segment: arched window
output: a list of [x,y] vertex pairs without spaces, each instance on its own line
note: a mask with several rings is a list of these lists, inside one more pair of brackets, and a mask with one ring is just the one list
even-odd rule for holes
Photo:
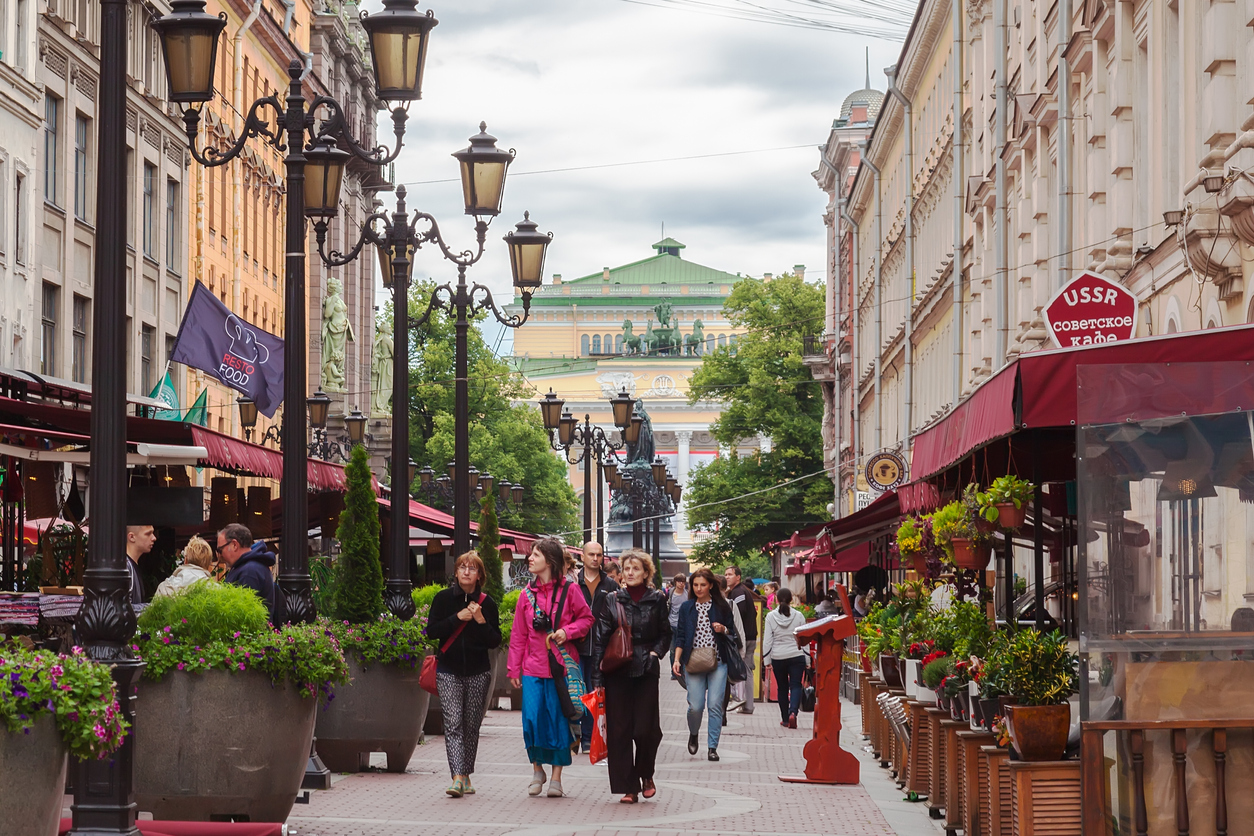
[[581,356],[587,356],[590,352],[590,339],[589,335],[585,334],[581,336]]
[[601,335],[597,334],[592,336],[591,341],[591,353],[596,354],[600,354],[602,341]]
[[623,338],[622,334],[616,334],[614,341],[614,352],[617,354],[622,354],[623,350]]
[[727,338],[725,334],[720,334],[717,339],[719,348],[727,346]]
[[716,337],[712,334],[708,334],[705,339],[705,346],[704,353],[712,353],[716,346]]
[[604,334],[603,341],[604,352],[608,354],[612,352],[613,340],[613,334]]

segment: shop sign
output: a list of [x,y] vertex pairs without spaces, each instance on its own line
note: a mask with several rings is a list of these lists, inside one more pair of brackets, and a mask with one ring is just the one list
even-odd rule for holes
[[906,474],[905,460],[895,452],[884,451],[873,455],[869,460],[865,469],[866,478],[872,490],[882,493],[894,489],[904,482]]
[[1056,345],[1062,347],[1085,346],[1127,340],[1135,334],[1138,304],[1135,297],[1123,286],[1090,272],[1085,271],[1062,288],[1046,305],[1044,312],[1047,328]]
[[876,495],[869,491],[855,491],[855,511],[861,511],[870,505],[873,501]]

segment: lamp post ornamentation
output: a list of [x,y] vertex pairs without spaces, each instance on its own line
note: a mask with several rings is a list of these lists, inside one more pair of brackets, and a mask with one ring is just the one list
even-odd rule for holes
[[[451,493],[454,512],[454,557],[469,550],[470,532],[469,415],[467,370],[468,326],[477,314],[487,310],[505,327],[518,328],[528,320],[532,292],[542,284],[544,255],[553,233],[540,233],[528,213],[505,238],[509,249],[513,286],[522,293],[522,316],[505,316],[495,304],[490,290],[481,284],[467,285],[465,271],[483,257],[488,226],[501,209],[506,173],[516,153],[496,148],[496,138],[486,133],[486,123],[480,123],[480,133],[470,138],[468,148],[453,154],[460,164],[466,214],[475,217],[476,248],[456,252],[446,243],[435,217],[425,212],[408,212],[404,185],[396,187],[397,208],[391,215],[375,212],[364,221],[357,242],[345,253],[324,249],[331,211],[314,223],[319,255],[327,266],[342,266],[358,258],[368,243],[377,250],[385,287],[393,293],[393,329],[392,461],[407,461],[409,456],[409,329],[423,328],[437,309],[445,312],[455,321],[455,458],[460,464],[453,468]],[[416,251],[432,243],[458,270],[457,284],[435,287],[423,314],[416,319],[408,316],[408,296],[411,258]],[[403,568],[408,566],[408,526],[392,524],[389,546],[390,574],[385,598],[390,610],[414,613]]]

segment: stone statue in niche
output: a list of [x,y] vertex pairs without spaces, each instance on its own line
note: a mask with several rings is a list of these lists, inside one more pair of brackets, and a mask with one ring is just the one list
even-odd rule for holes
[[347,342],[356,339],[348,316],[348,308],[343,298],[341,281],[330,277],[327,282],[327,291],[322,304],[322,330],[321,335],[322,357],[322,389],[328,392],[344,392],[346,387]]
[[390,416],[393,380],[394,343],[386,323],[377,320],[373,347],[371,371],[371,403],[370,410],[371,416],[384,418]]

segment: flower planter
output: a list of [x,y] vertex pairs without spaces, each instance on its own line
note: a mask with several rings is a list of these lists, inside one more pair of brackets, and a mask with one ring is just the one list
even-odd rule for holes
[[213,670],[198,674],[172,672],[159,682],[143,680],[138,686],[135,707],[143,732],[135,736],[134,767],[135,797],[141,811],[151,812],[156,820],[208,820],[229,817],[256,822],[285,822],[302,784],[314,731],[317,699],[303,696],[289,683],[274,685],[266,674],[254,671],[235,673]]
[[1034,706],[1007,705],[1009,735],[1015,749],[1023,761],[1060,761],[1066,748],[1070,727],[1070,705],[1065,703],[1060,705]]
[[998,525],[1004,529],[1016,529],[1022,526],[1026,518],[1026,506],[1017,508],[1013,503],[999,503],[995,505],[998,512]]
[[943,694],[936,692],[936,704],[939,709],[947,712],[951,710],[951,699]]
[[66,748],[51,715],[37,717],[28,733],[12,732],[0,727],[0,808],[0,836],[55,836],[59,829],[65,785],[67,762]]
[[961,569],[969,569],[980,570],[985,568],[988,564],[991,551],[991,546],[987,541],[976,543],[969,539],[956,537],[951,540],[955,565]]
[[353,654],[348,654],[347,661],[351,679],[349,685],[337,687],[330,705],[319,708],[316,727],[317,749],[325,765],[333,772],[357,772],[369,765],[370,753],[378,751],[387,755],[387,772],[403,773],[417,745],[427,713],[429,694],[420,687],[421,659],[414,668],[374,663],[364,668]]
[[932,705],[937,703],[938,699],[936,691],[923,685],[917,685],[915,698],[919,702],[926,705]]
[[981,713],[981,727],[990,731],[997,717],[1001,716],[1002,712],[998,698],[981,698],[979,701]]
[[927,565],[926,556],[920,553],[911,555],[912,566],[915,572],[921,576],[925,576],[927,572]]
[[983,728],[983,717],[982,706],[980,701],[979,684],[974,681],[969,681],[967,691],[967,717],[972,730],[978,730]]
[[913,659],[904,659],[905,669],[903,676],[904,685],[907,696],[916,699],[918,698],[920,689],[919,678],[921,667],[921,660]]
[[906,691],[907,670],[906,659],[899,657],[896,661],[898,672],[901,682],[901,688]]
[[956,720],[961,721],[967,721],[970,715],[970,699],[968,691],[960,691],[955,697],[951,706],[951,717]]
[[990,535],[996,533],[998,527],[996,522],[992,522],[981,516],[977,516],[975,520],[975,527],[981,534]]
[[880,654],[878,660],[881,678],[884,680],[886,686],[891,689],[902,689],[902,684],[897,663],[897,658],[892,654]]

